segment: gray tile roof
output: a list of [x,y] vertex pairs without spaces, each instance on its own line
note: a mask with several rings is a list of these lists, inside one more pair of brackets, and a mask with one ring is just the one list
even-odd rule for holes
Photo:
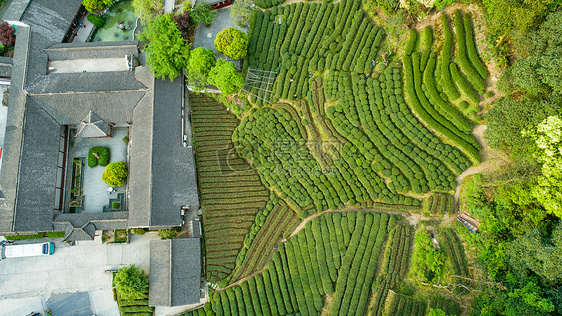
[[14,219],[14,230],[19,232],[32,231],[52,231],[52,225],[58,156],[58,150],[53,150],[59,147],[61,126],[56,122],[42,109],[28,97],[23,134],[23,141],[19,167],[19,174],[17,194],[17,201]]
[[30,31],[29,27],[20,26],[18,29],[18,35],[16,41],[13,61],[14,65],[12,72],[12,77],[9,97],[5,136],[2,158],[2,172],[0,178],[0,188],[5,198],[0,205],[0,232],[4,233],[13,231],[13,225],[14,213],[16,202],[16,192],[19,168],[19,159],[22,146],[23,128],[24,117],[25,111],[26,97],[23,91],[26,61],[28,53],[30,36]]
[[[146,99],[135,108],[133,122],[129,187],[130,197],[129,210],[130,214],[129,221],[130,227],[156,227],[181,226],[181,206],[199,206],[193,149],[189,147],[182,147],[182,125],[181,121],[182,89],[182,78],[176,78],[173,82],[154,79],[153,101],[151,105]],[[145,179],[151,179],[150,183]]]
[[77,130],[76,137],[104,137],[110,135],[111,129],[109,125],[103,120],[93,111],[89,111],[89,113],[82,120]]
[[90,240],[94,240],[95,232],[96,229],[92,223],[88,223],[80,227],[74,227],[70,224],[68,224],[65,230],[65,234],[64,241],[71,241]]
[[150,244],[149,305],[154,306],[176,306],[199,303],[200,299],[201,273],[201,258],[200,239],[196,238],[181,238],[169,240],[153,240]]
[[[150,227],[151,191],[151,176],[152,154],[153,106],[153,92],[149,91],[138,104],[133,111],[133,123],[131,133],[130,157],[128,185],[129,191],[129,201],[128,205],[129,215],[129,227]],[[149,71],[148,67],[135,70],[145,72]],[[153,82],[154,78],[150,76]]]
[[152,179],[151,226],[176,226],[181,225],[181,206],[199,206],[193,149],[189,147],[182,147],[182,126],[181,119],[182,91],[183,79],[179,76],[173,82],[155,79],[154,88],[154,113],[159,115],[154,115],[152,146]]
[[30,57],[28,61],[27,76],[28,83],[32,84],[35,79],[39,76],[45,76],[47,69],[47,54],[44,50],[54,43],[61,43],[72,21],[81,5],[82,0],[32,0],[21,18],[22,22],[30,26],[34,38],[31,42]]
[[89,93],[69,94],[37,95],[31,95],[30,97],[39,104],[60,124],[67,125],[79,124],[84,115],[91,110],[99,114],[102,119],[109,123],[124,123],[132,121],[132,110],[140,100],[146,91],[136,91],[130,91],[99,93],[93,92]]
[[104,72],[72,73],[52,73],[48,75],[39,77],[35,83],[28,85],[27,90],[30,94],[70,94],[82,92],[113,91],[121,91],[146,90],[146,87],[135,79],[135,74],[131,71],[120,71],[118,72]]
[[87,59],[98,58],[108,58],[125,57],[125,55],[131,55],[138,56],[138,47],[139,41],[126,41],[122,42],[88,42],[82,43],[78,42],[68,43],[57,43],[47,48],[46,51],[49,60]]

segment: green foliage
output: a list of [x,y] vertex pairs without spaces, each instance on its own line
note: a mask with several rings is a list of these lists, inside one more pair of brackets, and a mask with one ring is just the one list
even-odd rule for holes
[[120,162],[115,162],[108,165],[104,171],[102,176],[102,180],[108,185],[113,187],[117,187],[122,186],[124,182],[128,175],[128,168],[125,161],[118,161]]
[[180,31],[176,25],[171,14],[156,16],[154,20],[149,21],[147,25],[139,36],[142,41],[146,43],[144,50],[147,54],[147,62],[151,69],[155,73],[155,77],[163,79],[167,77],[171,80],[179,76],[183,68],[187,67],[187,62],[189,57],[190,47],[183,38]]
[[433,3],[433,5],[438,9],[436,10],[441,10],[445,7],[455,2],[457,0],[435,0]]
[[113,284],[116,288],[117,293],[119,300],[133,300],[144,299],[149,285],[148,278],[144,271],[134,265],[130,265],[129,267],[124,267],[120,268],[118,272],[115,273],[113,280]]
[[428,315],[429,316],[447,316],[445,312],[441,309],[436,309],[430,308]]
[[112,202],[112,208],[115,209],[119,209],[121,205],[121,203],[119,202]]
[[412,258],[412,266],[411,270],[416,279],[425,282],[436,282],[440,278],[443,271],[445,255],[438,250],[434,248],[428,231],[422,228],[416,235],[414,239],[415,249]]
[[524,130],[523,135],[533,139],[537,148],[533,155],[542,166],[542,175],[538,177],[538,185],[532,189],[532,194],[545,208],[548,211],[559,217],[562,217],[562,153],[560,149],[562,146],[562,121],[559,116],[549,116],[534,129],[530,130]]
[[248,36],[242,31],[232,27],[230,27],[223,30],[217,34],[214,44],[218,51],[224,53],[225,55],[234,59],[241,59],[246,57],[248,46]]
[[89,14],[87,17],[88,21],[89,21],[93,24],[98,28],[100,28],[104,26],[105,24],[105,18],[93,14]]
[[527,305],[535,307],[539,312],[551,312],[555,309],[551,301],[546,298],[542,298],[542,289],[533,282],[529,282],[521,289],[516,289],[507,294],[511,297],[516,298],[521,298]]
[[407,44],[405,50],[405,55],[411,55],[416,45],[417,37],[417,31],[414,29],[410,29]]
[[197,85],[203,86],[211,69],[215,66],[216,63],[215,54],[212,50],[203,48],[204,47],[199,47],[192,50],[188,60],[187,69],[187,77],[189,81],[194,83]]
[[224,94],[232,94],[238,92],[244,83],[244,79],[241,74],[237,72],[235,68],[234,63],[227,61],[223,59],[219,59],[216,64],[211,70],[208,76],[208,82],[216,86]]
[[63,231],[59,232],[47,232],[47,237],[52,238],[63,238],[65,236],[65,232],[61,232]]
[[485,132],[485,137],[487,142],[492,148],[503,149],[508,149],[523,153],[528,153],[532,151],[534,147],[533,140],[520,134],[524,130],[531,130],[534,128],[549,116],[556,115],[560,107],[559,102],[556,98],[541,100],[524,99],[516,100],[510,97],[504,97],[496,100],[493,108],[485,115],[485,120],[488,127]]
[[129,137],[125,136],[126,137],[123,137],[122,141],[126,144],[130,143],[129,142]]
[[235,24],[241,27],[248,27],[253,24],[253,22],[255,19],[257,12],[252,1],[250,0],[238,0],[233,3],[229,8],[231,18]]
[[209,27],[211,22],[217,17],[217,12],[213,10],[212,9],[210,5],[206,2],[197,2],[191,12],[191,16],[192,20],[196,23],[200,23],[201,22],[205,23],[207,27]]
[[[110,160],[110,152],[108,147],[91,147],[88,153],[88,166],[90,167],[94,167],[98,165],[103,166],[107,166]],[[99,156],[99,158],[95,158],[94,154],[100,155]]]
[[157,235],[162,239],[172,239],[176,237],[178,233],[174,228],[169,228],[171,229],[162,230],[158,230],[158,231]]
[[135,228],[131,229],[131,232],[137,235],[144,235],[146,232],[146,230],[142,228]]
[[93,13],[99,11],[103,9],[107,6],[113,3],[113,0],[82,0],[82,4],[88,11]]
[[14,240],[31,239],[44,238],[44,233],[42,232],[38,232],[40,233],[27,235],[23,234],[18,234],[10,236],[3,236],[7,239],[5,240]]
[[[140,16],[141,22],[145,25],[147,25],[148,21],[152,20],[158,15],[159,15],[163,7],[163,0],[132,0],[132,4],[136,16]],[[142,16],[141,14],[142,11]]]

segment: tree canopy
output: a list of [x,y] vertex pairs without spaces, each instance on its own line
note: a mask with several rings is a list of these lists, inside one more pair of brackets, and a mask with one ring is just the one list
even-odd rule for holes
[[82,3],[86,10],[93,13],[99,11],[103,9],[107,6],[113,3],[113,0],[83,0]]
[[103,173],[102,178],[104,182],[108,185],[113,187],[117,187],[122,186],[124,182],[128,175],[128,169],[125,161],[117,161],[119,162],[110,163],[106,168]]
[[233,3],[230,7],[230,15],[232,19],[235,24],[241,27],[249,27],[254,19],[256,11],[254,3],[250,0],[238,0]]
[[113,282],[116,288],[117,294],[121,300],[133,300],[144,299],[149,286],[149,282],[145,272],[138,267],[134,265],[130,265],[129,267],[121,267],[115,275]]
[[216,59],[215,55],[213,51],[202,47],[199,47],[192,50],[188,61],[187,70],[187,77],[190,82],[200,82],[204,84],[210,71],[214,67],[216,63]]
[[190,47],[183,38],[180,31],[176,25],[171,14],[159,15],[153,20],[148,22],[148,24],[139,37],[146,43],[144,50],[147,54],[147,62],[153,72],[155,73],[155,77],[163,79],[167,77],[171,80],[180,75],[182,70],[186,67],[190,51]]
[[225,29],[218,33],[216,38],[214,44],[218,51],[224,53],[225,55],[234,59],[241,59],[246,57],[248,46],[249,40],[247,35],[242,31],[232,27],[230,27]]
[[216,64],[211,70],[208,76],[208,82],[216,86],[220,89],[223,94],[231,94],[235,93],[240,90],[244,83],[244,79],[241,74],[236,71],[235,66],[232,62],[227,61],[223,59],[218,59]]
[[6,22],[2,22],[1,24],[0,22],[0,42],[5,45],[7,46],[12,45],[14,45],[16,40],[15,31],[14,27],[13,27]]
[[211,7],[208,3],[204,2],[197,2],[197,3],[194,7],[191,12],[191,16],[193,20],[196,23],[204,22],[208,28],[209,27],[211,22],[217,17],[217,12],[212,10],[211,11]]

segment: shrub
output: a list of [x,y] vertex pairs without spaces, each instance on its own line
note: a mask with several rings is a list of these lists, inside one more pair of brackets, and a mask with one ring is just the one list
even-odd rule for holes
[[121,203],[119,202],[112,202],[112,209],[119,209],[121,205]]
[[410,29],[409,34],[409,36],[405,50],[405,54],[407,55],[411,55],[416,45],[417,35],[417,31],[414,29]]
[[162,230],[158,230],[158,236],[162,238],[160,239],[172,239],[176,237],[178,233],[175,229],[171,228],[170,229]]
[[89,14],[87,17],[88,21],[89,21],[93,24],[98,28],[100,28],[104,26],[106,21],[105,22],[105,18],[93,14]]
[[118,186],[122,186],[124,182],[128,175],[128,168],[125,161],[118,161],[120,162],[115,162],[108,165],[107,166],[102,176],[102,180],[108,185],[113,187]]
[[137,235],[144,235],[146,232],[146,230],[142,228],[132,228],[134,229],[129,230],[133,233]]
[[14,240],[31,239],[42,238],[44,237],[44,233],[40,232],[39,233],[30,235],[21,235],[18,233],[17,235],[9,236],[5,236],[6,240]]
[[0,23],[0,42],[6,46],[14,45],[16,40],[15,31],[14,27],[13,27],[6,22],[2,22],[4,23]]
[[[98,165],[103,166],[107,166],[109,162],[110,158],[110,155],[109,148],[105,147],[91,147],[88,153],[88,166],[90,167],[94,167]],[[99,157],[98,159],[94,154],[98,155]]]
[[223,30],[217,34],[214,44],[218,51],[224,53],[225,55],[234,59],[241,59],[245,57],[247,53],[249,41],[248,36],[242,31],[232,27],[230,27]]
[[116,288],[117,294],[120,300],[136,300],[145,299],[145,293],[147,292],[149,284],[147,276],[144,271],[137,267],[133,264],[128,267],[123,267],[114,275],[113,284]]
[[233,63],[222,59],[218,59],[216,65],[211,70],[208,77],[208,82],[216,86],[220,89],[223,94],[231,94],[235,93],[242,87],[244,83],[244,79],[241,74],[237,72]]
[[88,11],[93,13],[99,11],[103,9],[107,6],[113,3],[113,0],[82,0],[82,4]]
[[197,23],[203,22],[205,23],[207,27],[209,27],[211,22],[217,17],[217,12],[212,10],[211,11],[211,7],[208,3],[204,2],[197,2],[197,3],[191,12],[191,16],[194,22]]

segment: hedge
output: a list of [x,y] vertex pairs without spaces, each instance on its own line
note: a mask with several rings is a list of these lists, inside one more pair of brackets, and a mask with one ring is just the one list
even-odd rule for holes
[[485,90],[486,86],[485,82],[467,58],[466,39],[464,32],[464,27],[462,15],[461,11],[457,9],[455,12],[455,16],[454,20],[456,32],[456,36],[458,49],[458,55],[456,59],[458,62],[462,70],[467,76],[468,81],[478,90]]
[[476,42],[474,38],[473,29],[471,22],[470,12],[463,16],[464,22],[464,27],[466,38],[466,42],[468,57],[471,63],[478,72],[482,79],[486,79],[488,76],[488,71],[486,67],[481,60],[478,54],[476,47]]
[[[93,147],[89,149],[88,156],[88,166],[90,167],[94,167],[98,165],[103,166],[107,166],[110,160],[110,152],[108,147]],[[95,158],[94,154],[98,154],[99,158]]]
[[405,49],[405,55],[410,56],[413,52],[415,48],[416,44],[417,36],[417,31],[414,29],[410,29],[409,31],[409,35],[407,43]]
[[452,33],[447,16],[443,13],[441,16],[442,23],[444,36],[444,41],[442,49],[441,62],[441,78],[442,82],[441,84],[443,88],[450,100],[455,100],[459,98],[460,94],[456,88],[451,78],[450,69],[449,71],[450,57],[452,52],[453,46],[453,37]]
[[460,72],[455,63],[451,63],[450,66],[450,70],[453,78],[459,88],[468,98],[473,104],[477,104],[480,102],[480,98],[477,92],[472,89],[467,80]]

